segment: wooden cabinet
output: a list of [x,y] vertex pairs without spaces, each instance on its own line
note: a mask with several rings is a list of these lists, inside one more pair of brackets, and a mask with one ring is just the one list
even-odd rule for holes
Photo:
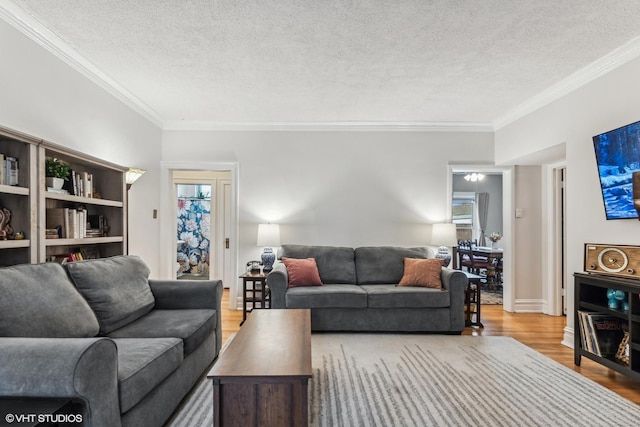
[[[637,381],[640,381],[640,280],[593,274],[574,273],[575,289],[575,299],[574,334],[575,338],[574,353],[575,364],[580,365],[581,357],[586,357],[610,368]],[[614,356],[601,357],[588,350],[581,336],[581,323],[578,310],[601,313],[620,320],[628,333],[628,358],[621,359]],[[608,289],[618,290],[624,292],[624,300],[628,305],[628,309],[621,308],[609,308],[607,294]]]
[[[103,257],[125,254],[127,246],[126,190],[125,175],[127,168],[6,128],[0,126],[0,154],[17,158],[19,163],[18,185],[0,185],[0,209],[5,208],[11,211],[11,226],[15,232],[22,231],[26,237],[21,240],[0,240],[0,266],[28,263],[45,262],[55,258],[59,259],[71,253],[83,252]],[[86,211],[86,219],[99,220],[105,232],[100,235],[87,234],[51,239],[46,238],[47,214],[51,208]],[[48,191],[45,181],[45,162],[47,158],[56,158],[68,164],[77,173],[91,175],[94,192],[92,197]]]
[[5,157],[12,157],[18,160],[18,185],[6,185],[0,184],[0,209],[6,208],[11,212],[10,225],[14,232],[24,232],[24,239],[18,240],[0,240],[0,266],[4,266],[25,263],[34,263],[37,259],[37,202],[36,153],[36,149],[41,140],[0,127],[0,153]]

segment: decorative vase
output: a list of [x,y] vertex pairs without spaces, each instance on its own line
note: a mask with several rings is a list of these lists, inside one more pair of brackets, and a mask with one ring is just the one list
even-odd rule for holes
[[273,265],[275,261],[276,255],[273,251],[271,247],[265,247],[263,252],[261,256],[261,259],[264,266],[264,271],[271,271],[273,267]]
[[452,257],[449,253],[448,248],[445,246],[440,246],[437,253],[435,254],[435,258],[438,259],[442,259],[443,261],[443,266],[446,267],[448,266],[450,262]]
[[618,291],[614,289],[608,289],[607,291],[608,307],[611,309],[618,309],[620,304],[620,300],[618,298]]
[[55,177],[46,177],[46,183],[47,187],[48,187],[58,190],[62,189],[64,183],[64,179]]
[[629,310],[629,306],[628,299],[625,292],[618,289],[615,293],[615,298],[618,302],[619,306],[623,311],[627,311]]

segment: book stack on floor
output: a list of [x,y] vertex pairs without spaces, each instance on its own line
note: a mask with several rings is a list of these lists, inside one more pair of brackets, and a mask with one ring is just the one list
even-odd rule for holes
[[615,358],[618,348],[624,337],[625,328],[627,327],[627,323],[621,319],[603,313],[578,310],[580,325],[580,331],[583,349],[604,358]]

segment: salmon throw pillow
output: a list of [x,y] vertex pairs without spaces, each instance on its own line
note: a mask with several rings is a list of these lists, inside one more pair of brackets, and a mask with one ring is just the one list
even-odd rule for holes
[[315,259],[313,258],[300,259],[283,257],[282,260],[286,267],[288,275],[288,288],[306,286],[320,286],[322,283]]
[[401,286],[412,286],[442,289],[441,276],[441,269],[443,265],[443,261],[440,259],[424,259],[404,258],[404,274],[398,285]]

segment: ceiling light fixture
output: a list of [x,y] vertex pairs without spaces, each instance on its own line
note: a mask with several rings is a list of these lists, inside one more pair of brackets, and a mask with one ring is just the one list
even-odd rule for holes
[[467,181],[473,182],[482,181],[484,178],[486,176],[480,173],[474,173],[471,173],[464,176],[464,179]]

